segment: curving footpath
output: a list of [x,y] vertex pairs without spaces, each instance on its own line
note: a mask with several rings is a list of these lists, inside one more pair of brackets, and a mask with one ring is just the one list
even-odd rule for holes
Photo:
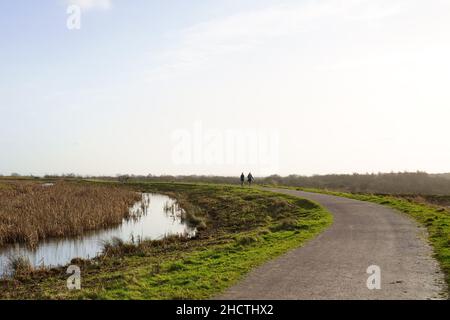
[[[332,226],[316,238],[305,245],[292,251],[255,269],[236,285],[228,289],[219,299],[378,299],[445,299],[447,290],[443,275],[436,260],[432,256],[432,249],[426,240],[427,236],[426,231],[410,218],[403,214],[384,206],[335,196],[283,189],[266,188],[270,191],[302,197],[319,203],[333,214],[334,222]],[[366,271],[370,265],[379,266],[381,271],[381,288],[369,290],[366,283],[370,275]]]

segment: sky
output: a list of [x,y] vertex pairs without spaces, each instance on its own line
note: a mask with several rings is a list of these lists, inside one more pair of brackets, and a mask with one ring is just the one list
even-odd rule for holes
[[[446,0],[216,0],[40,0],[0,1],[0,174],[18,173],[35,175],[73,173],[88,175],[143,174],[182,174],[237,175],[251,170],[255,175],[350,173],[405,171],[450,172],[450,61],[450,2]],[[79,29],[68,28],[68,19],[73,18],[73,5],[80,10]]]

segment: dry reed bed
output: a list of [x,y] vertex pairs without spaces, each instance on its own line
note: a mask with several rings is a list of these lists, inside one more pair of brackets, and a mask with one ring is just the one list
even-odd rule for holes
[[15,242],[25,243],[33,247],[41,240],[52,237],[73,236],[80,235],[87,231],[118,225],[129,216],[129,207],[134,203],[142,199],[138,193],[125,189],[116,187],[96,185],[90,185],[60,182],[52,186],[45,187],[39,184],[14,182],[16,183],[8,183],[6,187],[0,188],[0,245]]

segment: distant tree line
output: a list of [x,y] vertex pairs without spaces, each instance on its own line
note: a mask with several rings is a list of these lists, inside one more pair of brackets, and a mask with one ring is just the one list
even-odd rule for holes
[[[430,174],[423,172],[404,172],[400,173],[356,174],[337,174],[306,176],[298,175],[281,176],[277,175],[273,175],[266,177],[256,177],[255,182],[258,184],[292,186],[297,187],[326,189],[340,191],[357,193],[400,194],[413,195],[417,194],[426,195],[450,195],[450,173],[442,174]],[[142,181],[164,182],[199,183],[240,184],[239,177],[219,176],[183,175],[178,176],[166,175],[133,175],[119,174],[115,176],[83,176],[72,174],[66,174],[64,175],[46,175],[45,179],[70,179],[93,178],[103,180],[112,180],[124,183]]]
[[295,186],[309,188],[317,188],[356,193],[400,194],[417,194],[450,195],[450,175],[431,175],[424,172],[404,172],[402,173],[357,174],[347,175],[341,174],[317,175],[309,177],[296,175],[291,175],[286,177],[274,176],[267,177],[263,179],[264,183],[279,185]]
[[[256,178],[256,183],[260,184],[279,185],[309,188],[317,188],[356,193],[400,194],[450,195],[450,174],[428,174],[424,172],[403,172],[401,173],[355,174],[337,174],[306,176],[296,175],[291,175],[283,177],[278,175]],[[182,176],[173,176],[169,175],[153,176],[154,175],[140,176],[132,175],[127,177],[126,181],[136,181],[141,180],[150,181],[173,182],[198,182],[228,184],[239,184],[239,177],[211,176],[200,176],[196,175]],[[119,179],[123,181],[123,175]]]

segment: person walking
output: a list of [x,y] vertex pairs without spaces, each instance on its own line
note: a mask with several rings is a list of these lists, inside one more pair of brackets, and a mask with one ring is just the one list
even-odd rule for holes
[[241,185],[242,188],[244,186],[245,178],[245,176],[243,172],[242,173],[240,177]]
[[247,177],[248,183],[250,187],[251,185],[254,180],[254,179],[251,173],[249,173]]

